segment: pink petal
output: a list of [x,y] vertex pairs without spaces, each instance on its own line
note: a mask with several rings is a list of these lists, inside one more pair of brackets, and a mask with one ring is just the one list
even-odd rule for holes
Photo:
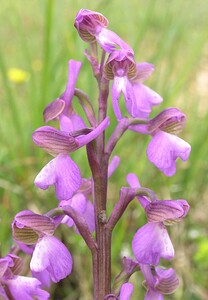
[[45,236],[37,243],[30,263],[30,267],[32,271],[37,272],[41,272],[45,270],[49,272],[52,282],[58,282],[62,279],[66,277],[71,273],[72,269],[72,259],[71,255],[65,245],[53,236],[51,237]]
[[153,136],[153,137],[148,146],[147,151],[147,156],[150,162],[151,162],[167,176],[171,176],[175,174],[176,170],[176,160],[179,156],[184,161],[188,159],[191,150],[191,146],[188,143],[176,136],[165,132],[159,131]]
[[134,81],[141,82],[145,81],[152,73],[154,70],[154,65],[146,62],[142,62],[137,64],[137,73],[135,79],[134,77]]
[[120,298],[118,299],[123,300],[129,300],[133,291],[134,287],[134,285],[130,283],[124,283],[121,287],[120,294]]
[[135,256],[138,262],[144,264],[149,264],[158,265],[160,258],[168,259],[172,259],[174,255],[174,250],[170,239],[167,231],[163,223],[148,223],[140,228],[136,233],[133,239],[132,244],[132,248]]
[[81,177],[79,168],[67,154],[60,154],[48,163],[40,172],[37,176],[34,181],[35,185],[42,189],[47,189],[51,185],[55,185],[56,195],[59,200],[67,200],[71,198],[81,185]]

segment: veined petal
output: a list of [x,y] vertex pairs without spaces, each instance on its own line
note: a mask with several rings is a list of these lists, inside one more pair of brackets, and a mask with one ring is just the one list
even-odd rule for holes
[[145,207],[145,211],[147,216],[148,222],[159,222],[168,221],[168,224],[179,222],[185,217],[188,212],[190,207],[186,200],[162,200],[160,201],[151,202]]
[[108,22],[107,18],[100,13],[93,11],[85,9],[81,9],[77,14],[76,16],[74,25],[78,32],[81,38],[86,42],[91,42],[96,39],[95,38],[95,34],[103,28],[108,26]]
[[48,163],[40,172],[36,177],[34,182],[36,186],[42,189],[47,189],[51,185],[55,185],[56,197],[60,200],[67,200],[71,198],[81,185],[81,177],[79,168],[69,156],[64,154],[60,154]]
[[180,111],[179,109],[170,107],[172,108],[169,108],[165,109],[155,117],[149,121],[149,123],[148,127],[150,133],[153,134],[159,129],[168,133],[173,134],[178,134],[182,131],[184,127],[186,122],[186,118],[185,114]]
[[55,100],[54,101],[47,105],[43,113],[44,118],[44,122],[46,123],[51,120],[55,119],[57,117],[63,112],[65,105],[65,101],[62,99],[59,98]]
[[174,250],[170,239],[167,231],[163,223],[148,223],[139,229],[136,233],[134,237],[132,242],[132,246],[133,252],[138,262],[144,264],[149,264],[158,265],[160,258],[168,259],[172,259],[174,255]]
[[66,277],[71,273],[72,267],[72,258],[70,253],[64,244],[54,237],[45,236],[41,239],[40,239],[36,246],[30,263],[30,267],[32,271],[39,272],[46,270],[48,271],[53,282],[58,282],[62,279]]
[[159,131],[153,136],[153,137],[148,146],[147,151],[147,156],[150,162],[151,162],[167,176],[171,176],[175,174],[176,170],[176,159],[179,157],[184,161],[188,159],[191,150],[191,146],[188,143],[176,136],[165,132]]
[[44,234],[51,235],[53,235],[55,229],[55,225],[53,219],[47,216],[37,214],[29,210],[24,210],[26,211],[22,211],[17,214],[16,215],[14,219],[17,227],[22,228],[26,226]]
[[121,286],[120,295],[119,299],[122,300],[129,300],[133,291],[134,287],[134,285],[130,283],[125,283]]
[[56,155],[60,153],[68,153],[73,152],[79,148],[79,144],[77,140],[68,132],[64,132],[56,129],[50,126],[43,126],[34,131],[32,135],[33,141],[38,147],[42,148],[48,153],[54,155]]
[[161,293],[164,294],[171,294],[178,288],[179,284],[179,279],[176,274],[174,270],[172,268],[168,269],[156,268],[155,270],[157,275],[156,278],[155,289]]
[[32,245],[36,243],[39,237],[45,234],[49,235],[53,235],[55,228],[55,224],[53,220],[54,219],[49,218],[49,217],[36,214],[30,211],[22,211],[16,215],[12,224],[12,230],[13,238],[17,241],[21,243],[23,243],[27,245]]

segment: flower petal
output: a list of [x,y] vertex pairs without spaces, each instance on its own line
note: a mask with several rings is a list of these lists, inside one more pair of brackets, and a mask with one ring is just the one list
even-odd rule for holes
[[137,72],[135,78],[132,80],[135,82],[142,82],[146,80],[152,73],[154,70],[154,65],[146,62],[142,62],[137,64]]
[[168,223],[180,222],[187,214],[189,209],[189,207],[188,203],[184,200],[162,200],[160,201],[151,202],[145,207],[145,211],[147,216],[148,222],[159,222],[168,221]]
[[71,255],[65,245],[53,236],[51,237],[45,236],[41,239],[40,239],[36,246],[31,260],[30,265],[31,270],[37,272],[41,272],[46,269],[49,273],[52,281],[54,282],[58,282],[62,279],[66,277],[71,273],[72,269],[72,259]]
[[33,300],[35,296],[35,299],[43,300],[48,299],[50,295],[47,291],[45,291],[40,288],[41,284],[40,281],[35,278],[31,278],[23,276],[15,276],[12,280],[7,280],[6,284],[8,287],[11,293],[15,300],[16,299]]
[[139,229],[136,233],[133,239],[132,244],[132,248],[135,256],[138,262],[144,264],[151,264],[158,265],[160,258],[168,259],[172,259],[174,255],[174,250],[170,239],[167,231],[163,223],[148,223]]
[[47,189],[51,185],[55,185],[56,195],[59,200],[67,200],[71,198],[81,185],[81,178],[80,171],[78,167],[68,155],[63,154],[59,154],[59,155],[48,163],[40,172],[37,176],[34,181],[35,185],[42,189]]
[[133,84],[133,91],[135,95],[135,99],[134,106],[131,107],[127,107],[128,112],[134,117],[144,118],[148,118],[150,113],[151,113],[151,107],[160,104],[163,100],[161,96],[154,91],[148,87],[140,83],[135,83],[137,84]]
[[65,101],[62,99],[59,98],[48,104],[44,110],[43,114],[44,116],[44,122],[46,123],[51,120],[55,119],[57,117],[63,112],[65,105]]
[[179,284],[179,279],[176,274],[174,269],[171,268],[169,269],[155,268],[157,274],[156,278],[155,289],[161,293],[164,294],[171,294],[178,288]]
[[68,79],[66,89],[64,93],[63,94],[62,98],[65,102],[65,105],[63,113],[67,115],[69,114],[69,107],[70,109],[72,99],[74,95],[74,92],[77,78],[81,68],[82,63],[78,61],[73,60],[69,60],[68,65]]
[[159,131],[153,136],[153,137],[148,146],[147,151],[147,156],[150,162],[151,162],[160,170],[167,176],[171,176],[175,174],[176,170],[176,164],[175,162],[178,156],[179,157],[184,161],[188,159],[191,150],[191,146],[188,143],[176,136],[165,132]]
[[117,168],[119,166],[120,160],[119,156],[113,156],[113,157],[108,167],[108,178],[111,177],[111,176]]
[[34,131],[32,135],[32,137],[34,144],[41,148],[42,148],[48,153],[52,155],[56,155],[60,153],[68,153],[73,152],[79,148],[79,144],[77,140],[68,132],[61,131],[54,128],[50,126],[42,126]]
[[119,107],[118,102],[121,92],[126,84],[126,82],[125,78],[121,77],[115,77],[113,81],[112,88],[112,102],[114,113],[118,121],[119,120],[123,117],[122,116],[121,111]]
[[118,299],[123,300],[129,300],[133,291],[134,287],[134,285],[130,283],[124,283],[121,287],[120,294],[120,298]]
[[117,49],[118,47],[121,49],[123,49],[130,52],[131,53],[133,53],[133,51],[130,46],[121,39],[117,34],[112,31],[108,29],[103,27],[101,30],[100,29],[96,35],[96,39],[97,41],[100,45],[106,52],[111,53]]

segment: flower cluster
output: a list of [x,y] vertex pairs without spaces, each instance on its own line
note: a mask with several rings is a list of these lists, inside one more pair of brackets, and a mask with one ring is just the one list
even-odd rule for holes
[[[0,295],[5,299],[9,299],[8,293],[11,293],[14,299],[21,299],[16,296],[17,292],[29,300],[33,296],[39,299],[48,299],[48,293],[40,289],[40,284],[49,288],[51,280],[56,283],[72,273],[72,256],[67,248],[55,235],[55,231],[61,223],[75,228],[75,232],[83,237],[92,254],[94,286],[94,299],[130,299],[134,287],[129,281],[131,275],[136,271],[141,271],[145,280],[146,294],[145,299],[163,299],[163,295],[173,293],[180,283],[173,268],[165,269],[159,267],[161,259],[171,260],[174,256],[174,249],[165,226],[181,221],[189,211],[189,206],[186,200],[158,200],[152,190],[141,187],[136,175],[129,173],[126,180],[130,186],[121,188],[119,198],[108,218],[107,213],[107,194],[108,180],[119,164],[119,156],[111,157],[112,152],[125,131],[132,130],[140,134],[150,135],[151,139],[146,150],[148,160],[167,176],[173,176],[176,171],[176,160],[179,156],[184,161],[188,159],[191,148],[189,144],[177,136],[185,127],[186,117],[179,109],[171,107],[164,110],[156,116],[151,118],[152,107],[160,104],[163,100],[161,96],[142,83],[154,72],[154,66],[147,62],[136,63],[133,49],[115,33],[108,29],[109,22],[106,17],[99,13],[81,8],[75,19],[75,26],[80,37],[89,44],[90,50],[84,52],[91,65],[99,87],[98,112],[93,111],[95,106],[84,92],[76,87],[78,77],[82,65],[80,61],[68,60],[68,78],[65,91],[47,106],[44,111],[44,122],[57,121],[59,127],[43,126],[35,130],[32,136],[34,144],[41,148],[53,157],[35,177],[34,183],[37,187],[44,190],[54,185],[58,205],[42,216],[26,209],[16,215],[12,224],[13,237],[20,249],[31,255],[30,268],[34,277],[25,281],[14,271],[18,258],[11,254],[0,260]],[[123,270],[115,281],[116,285],[111,289],[110,253],[111,243],[111,233],[130,202],[136,198],[147,216],[147,223],[135,232],[132,244],[132,249],[136,261],[126,257],[123,262]],[[70,158],[70,153],[85,146],[92,175],[90,178],[83,178],[79,166]],[[110,83],[112,87],[111,93],[113,109],[117,123],[108,141],[105,141],[105,132],[110,123],[107,107]],[[77,99],[83,110],[83,117],[76,111],[74,103]],[[125,112],[122,111],[120,103],[122,93],[125,103]],[[100,60],[97,49],[98,44],[102,48],[102,56]],[[21,287],[21,281],[25,288]]]
[[14,299],[33,299],[33,297],[40,300],[45,300],[49,299],[49,293],[41,289],[41,283],[38,279],[29,277],[21,276],[19,275],[21,271],[23,266],[23,262],[21,258],[9,252],[4,258],[0,258],[0,298],[5,300]]

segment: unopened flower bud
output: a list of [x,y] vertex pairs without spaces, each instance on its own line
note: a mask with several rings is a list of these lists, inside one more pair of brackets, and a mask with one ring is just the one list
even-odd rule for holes
[[95,36],[103,27],[107,27],[108,25],[108,21],[106,17],[105,17],[100,13],[85,9],[81,9],[76,16],[74,25],[78,32],[81,38],[86,42],[91,42],[95,40]]

